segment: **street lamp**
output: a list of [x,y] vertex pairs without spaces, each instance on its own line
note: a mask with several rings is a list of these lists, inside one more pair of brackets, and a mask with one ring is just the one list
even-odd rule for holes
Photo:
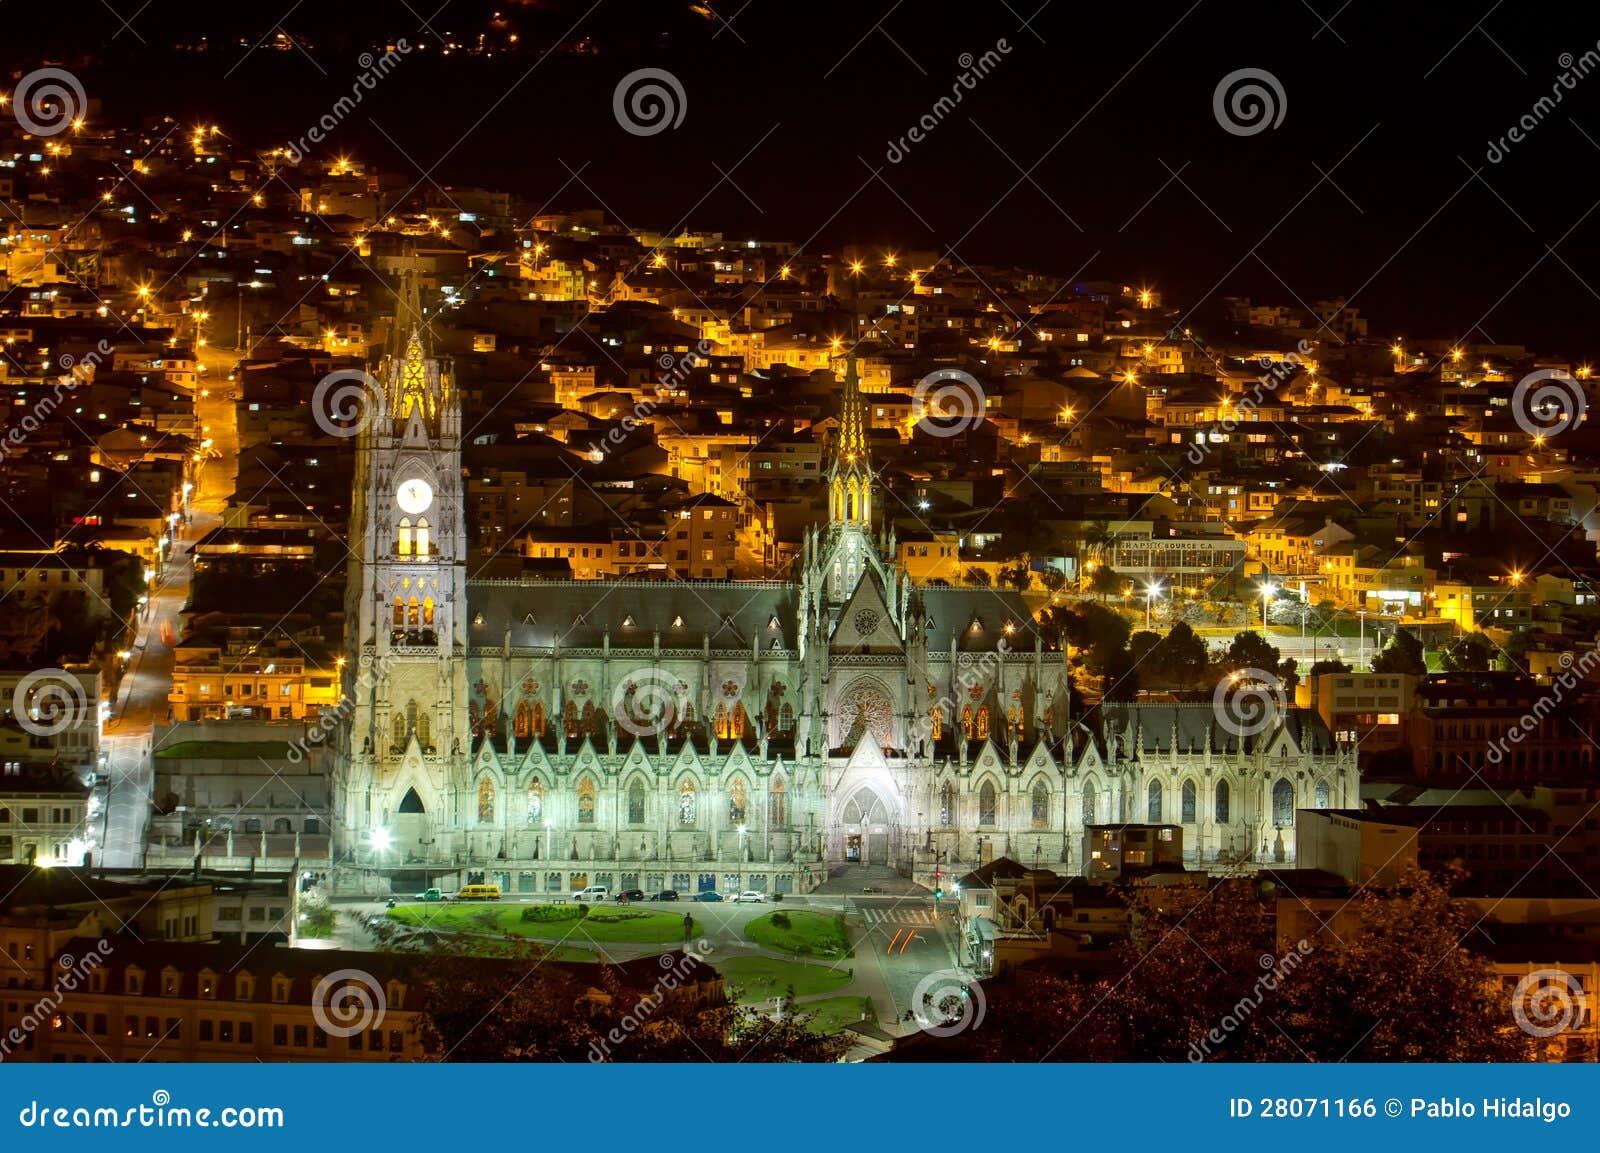
[[740,850],[741,854],[740,861],[741,866],[740,873],[739,890],[743,892],[745,865],[748,860],[747,825],[741,823],[737,828],[740,836]]
[[1272,599],[1280,589],[1268,581],[1262,584],[1260,588],[1263,604],[1263,633],[1265,634],[1269,626],[1269,606]]
[[1162,584],[1158,581],[1153,581],[1148,584],[1146,589],[1147,611],[1147,630],[1152,629],[1152,601],[1162,593]]
[[541,851],[547,860],[550,855],[551,844],[550,841],[552,826],[552,822],[548,819],[543,822],[544,830],[544,837]]

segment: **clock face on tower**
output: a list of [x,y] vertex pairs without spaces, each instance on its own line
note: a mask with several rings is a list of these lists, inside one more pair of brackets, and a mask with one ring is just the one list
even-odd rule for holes
[[406,513],[416,515],[426,511],[431,505],[433,494],[431,487],[427,482],[420,479],[410,479],[399,485],[396,496],[397,504]]

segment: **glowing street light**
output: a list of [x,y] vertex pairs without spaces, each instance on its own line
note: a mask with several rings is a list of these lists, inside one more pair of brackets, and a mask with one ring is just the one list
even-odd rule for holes
[[1268,615],[1270,602],[1279,590],[1278,586],[1266,581],[1261,585],[1260,590],[1263,606],[1263,632],[1265,633],[1269,624]]
[[1153,581],[1146,586],[1147,616],[1147,630],[1152,628],[1152,606],[1153,600],[1159,597],[1163,590],[1162,584],[1158,581]]

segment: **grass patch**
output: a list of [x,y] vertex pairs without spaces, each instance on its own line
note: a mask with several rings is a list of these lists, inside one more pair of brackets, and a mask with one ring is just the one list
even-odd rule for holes
[[758,956],[741,956],[728,959],[715,966],[722,975],[725,983],[741,1002],[758,1002],[787,994],[792,986],[795,995],[801,997],[834,991],[847,985],[853,980],[853,974],[846,970],[836,970],[825,966]]
[[806,1026],[811,1032],[824,1035],[836,1033],[852,1025],[877,1022],[870,998],[862,996],[843,996],[801,1003],[795,1009],[800,1015],[812,1015]]
[[771,913],[752,919],[745,927],[744,934],[750,941],[767,948],[800,956],[811,956],[830,960],[851,957],[853,952],[842,914],[832,914],[806,910],[790,910]]
[[152,754],[155,759],[264,759],[270,761],[283,760],[291,748],[287,741],[183,741],[159,748]]
[[[684,938],[682,915],[672,913],[601,910],[588,911],[586,907],[574,905],[517,905],[466,903],[403,904],[387,912],[389,917],[401,923],[442,933],[514,935],[534,939],[559,939],[579,945],[610,943],[649,944],[680,944]],[[696,921],[692,936],[702,930]]]

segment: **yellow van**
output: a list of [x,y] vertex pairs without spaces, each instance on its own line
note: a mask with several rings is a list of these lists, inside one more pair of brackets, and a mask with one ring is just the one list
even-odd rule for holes
[[471,884],[462,887],[455,895],[457,900],[499,900],[501,896],[500,887],[496,884]]

